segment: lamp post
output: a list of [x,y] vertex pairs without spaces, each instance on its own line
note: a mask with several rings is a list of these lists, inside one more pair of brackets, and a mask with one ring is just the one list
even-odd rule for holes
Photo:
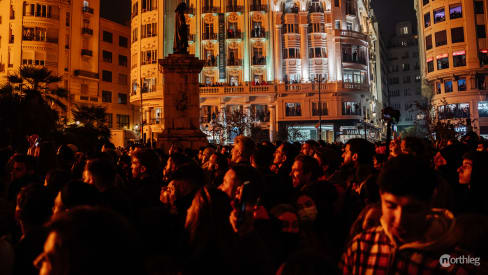
[[318,91],[318,101],[319,109],[318,107],[319,115],[319,132],[318,134],[319,140],[322,140],[322,127],[321,122],[322,112],[321,95],[321,85],[322,77],[321,73],[318,77],[319,86]]

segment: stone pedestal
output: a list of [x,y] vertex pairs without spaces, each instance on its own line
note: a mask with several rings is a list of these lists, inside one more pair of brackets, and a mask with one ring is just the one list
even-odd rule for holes
[[207,136],[200,130],[200,121],[199,90],[198,75],[202,70],[204,62],[188,54],[172,54],[165,58],[158,61],[163,74],[163,93],[162,124],[163,132],[157,136],[157,146],[167,152],[171,145],[175,144],[185,148],[197,149],[208,144]]

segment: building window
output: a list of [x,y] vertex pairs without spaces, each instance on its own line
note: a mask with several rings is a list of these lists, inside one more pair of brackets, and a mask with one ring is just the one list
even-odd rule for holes
[[112,101],[112,92],[110,91],[102,91],[102,102],[109,103],[113,102]]
[[103,70],[102,73],[102,80],[108,82],[112,82],[112,72],[110,71]]
[[320,106],[318,102],[313,102],[312,105],[312,115],[315,116],[324,115],[328,115],[328,111],[326,102],[321,102],[321,106],[322,108],[320,111],[319,108]]
[[424,27],[426,28],[431,26],[431,21],[430,12],[429,12],[425,14],[424,15]]
[[127,104],[127,94],[123,93],[118,93],[118,104]]
[[444,8],[440,8],[433,11],[434,20],[434,23],[444,22],[445,20],[445,10]]
[[117,124],[118,128],[122,129],[123,128],[128,128],[129,126],[129,119],[130,119],[129,115],[125,115],[117,114]]
[[479,38],[486,38],[486,32],[485,25],[476,25],[476,30],[478,39]]
[[484,14],[484,12],[483,1],[474,1],[474,8],[475,14]]
[[409,30],[407,26],[403,26],[402,28],[401,26],[400,33],[403,35],[407,35],[409,34]]
[[427,37],[426,35],[426,50],[432,49],[433,46],[432,41],[432,35],[428,35]]
[[309,58],[326,58],[327,56],[326,52],[326,48],[309,48]]
[[449,59],[448,54],[445,54],[437,56],[437,69],[440,70],[449,68]]
[[295,59],[300,58],[300,52],[298,48],[287,48],[283,50],[283,58],[286,59]]
[[149,37],[153,37],[157,35],[157,23],[152,23],[148,24],[142,25],[141,32],[141,37],[144,38]]
[[460,27],[456,28],[452,28],[451,31],[451,37],[452,43],[464,42],[464,31],[463,27]]
[[441,84],[440,82],[436,82],[435,90],[436,94],[441,94]]
[[424,6],[428,4],[429,4],[429,0],[423,0],[423,4]]
[[156,91],[156,78],[144,78],[142,82],[142,92],[144,93],[148,92],[152,92]]
[[119,47],[127,48],[128,46],[128,38],[123,36],[119,36]]
[[479,117],[488,117],[488,101],[479,101],[478,104],[478,109]]
[[488,63],[488,49],[483,49],[481,50],[480,51],[479,56],[481,65],[487,65]]
[[427,72],[430,73],[434,71],[434,59],[433,61],[432,57],[430,61],[427,61]]
[[145,51],[141,52],[141,65],[150,64],[156,64],[157,62],[157,51],[155,50],[147,50],[149,51]]
[[440,31],[435,33],[435,39],[436,47],[442,46],[447,44],[447,37],[445,29],[444,31]]
[[120,66],[127,67],[128,65],[128,60],[127,56],[121,55],[119,55],[118,58],[118,65]]
[[66,26],[70,26],[70,14],[68,11],[66,14],[66,19],[65,24]]
[[342,115],[361,115],[361,108],[359,103],[355,102],[343,102],[342,109]]
[[106,113],[106,124],[108,128],[112,128],[113,126],[113,114],[109,113]]
[[448,80],[450,81],[445,81],[444,83],[444,87],[445,93],[448,93],[453,91],[453,88],[452,81]]
[[137,40],[138,42],[138,28],[135,28],[132,32],[132,43],[136,42]]
[[457,104],[451,104],[440,106],[438,107],[438,111],[439,119],[444,119],[465,118],[469,118],[470,116],[470,110],[469,103],[461,103]]
[[454,4],[456,5],[450,5],[449,7],[450,13],[450,17],[451,21],[453,19],[461,18],[462,16],[462,5],[460,4]]
[[464,49],[463,51],[459,51],[453,52],[453,67],[466,66],[466,57]]
[[403,71],[409,71],[410,69],[410,64],[406,63],[402,64],[402,67]]
[[411,82],[411,77],[409,76],[404,76],[403,79],[403,83],[406,84]]
[[341,21],[340,20],[336,20],[335,23],[335,29],[341,29]]
[[466,80],[465,78],[461,78],[457,80],[458,90],[459,91],[466,91]]
[[142,12],[151,11],[156,9],[157,7],[157,0],[142,0],[141,3],[141,8]]
[[343,77],[343,82],[348,83],[355,83],[359,84],[364,83],[365,79],[366,80],[366,73],[358,70],[344,70]]
[[103,61],[108,63],[112,63],[112,53],[108,51],[103,50],[102,54],[103,58]]
[[112,43],[113,41],[113,35],[112,33],[107,31],[103,31],[102,40],[105,42]]
[[301,116],[301,104],[299,103],[285,103],[285,108],[286,116]]

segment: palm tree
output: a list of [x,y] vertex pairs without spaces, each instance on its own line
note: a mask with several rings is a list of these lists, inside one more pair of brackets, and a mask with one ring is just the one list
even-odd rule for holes
[[8,85],[12,87],[13,91],[28,100],[32,100],[43,101],[49,104],[49,106],[55,111],[57,107],[63,111],[66,111],[66,106],[61,99],[67,99],[68,92],[66,89],[57,87],[56,83],[60,82],[62,78],[58,76],[53,76],[51,71],[50,71],[45,67],[37,67],[24,65],[20,67],[17,74],[10,75],[7,77]]

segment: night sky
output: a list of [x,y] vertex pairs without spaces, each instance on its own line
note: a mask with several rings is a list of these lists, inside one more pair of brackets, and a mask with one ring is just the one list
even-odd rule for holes
[[[413,0],[374,0],[375,13],[376,13],[379,23],[380,28],[384,38],[388,38],[394,34],[395,23],[406,20],[410,20],[415,24],[416,20]],[[130,0],[101,0],[101,12],[102,16],[120,23],[129,22],[130,14]]]

